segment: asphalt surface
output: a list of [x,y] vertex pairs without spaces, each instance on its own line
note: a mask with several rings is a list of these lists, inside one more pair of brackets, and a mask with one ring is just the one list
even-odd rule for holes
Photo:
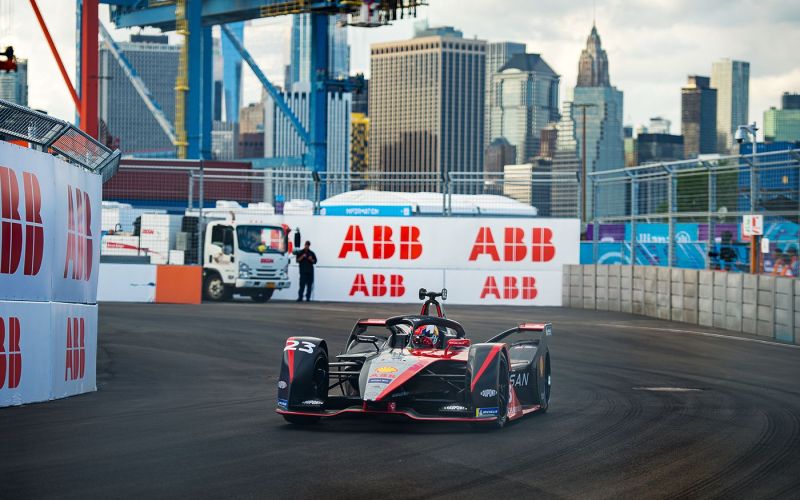
[[[467,498],[538,497],[589,498],[654,497],[797,498],[800,493],[800,348],[699,334],[711,330],[621,314],[552,308],[448,307],[449,316],[462,322],[471,338],[479,340],[522,321],[552,321],[553,396],[548,414],[529,416],[499,431],[477,432],[465,425],[376,422],[368,420],[336,420],[303,429],[290,426],[274,412],[277,377],[285,337],[300,334],[324,337],[335,349],[343,343],[355,319],[412,312],[417,306],[370,306],[349,304],[272,302],[265,304],[236,303],[189,306],[100,304],[98,392],[43,404],[0,409],[0,497],[151,498]],[[644,390],[655,387],[698,390],[678,392]]]

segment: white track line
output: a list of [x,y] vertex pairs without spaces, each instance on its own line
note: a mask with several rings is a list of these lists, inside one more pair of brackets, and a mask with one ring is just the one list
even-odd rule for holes
[[649,327],[645,326],[599,323],[598,326],[604,326],[635,329],[650,330],[691,334],[695,335],[740,341],[757,343],[787,348],[800,349],[800,345],[788,344],[756,339],[726,335],[702,331],[655,327]]

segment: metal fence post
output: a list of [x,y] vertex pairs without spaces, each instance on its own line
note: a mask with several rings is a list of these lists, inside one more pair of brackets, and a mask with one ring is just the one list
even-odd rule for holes
[[598,180],[594,178],[591,179],[592,197],[592,225],[593,229],[592,234],[592,264],[596,265],[599,257],[599,236],[600,228],[598,222]]
[[674,213],[675,209],[675,191],[676,191],[674,183],[675,178],[672,170],[668,168],[668,259],[667,266],[672,267],[673,265],[675,252],[674,251],[675,229]]
[[634,267],[636,260],[636,226],[638,211],[638,188],[639,190],[638,180],[635,174],[630,174],[631,190],[631,209],[630,226],[631,230],[630,234],[631,242],[630,265]]
[[706,269],[711,269],[712,265],[710,253],[712,250],[715,239],[715,235],[713,215],[716,211],[716,194],[717,190],[716,183],[716,178],[713,168],[712,170],[709,165],[708,172],[708,197],[707,232],[707,246],[705,258],[706,262]]
[[199,163],[199,184],[198,189],[199,197],[198,204],[199,210],[196,233],[197,231],[197,261],[198,265],[203,266],[203,252],[202,254],[203,244],[204,217],[203,213],[204,203],[204,161],[201,159]]
[[190,170],[189,173],[188,197],[187,208],[189,209],[193,209],[194,185],[194,174],[192,170]]

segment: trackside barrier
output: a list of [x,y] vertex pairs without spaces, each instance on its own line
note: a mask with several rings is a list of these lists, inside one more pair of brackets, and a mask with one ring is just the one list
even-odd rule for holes
[[95,366],[97,339],[97,310],[96,301],[100,247],[101,176],[69,164],[49,154],[0,141],[0,407],[63,397],[96,390]]
[[565,265],[562,292],[563,305],[567,307],[624,312],[745,333],[785,342],[800,344],[800,279],[726,272],[644,266],[606,265]]
[[[424,287],[429,289],[448,288],[448,303],[458,304],[561,305],[562,265],[579,263],[579,222],[575,219],[504,218],[476,217],[463,218],[431,217],[412,219],[401,217],[373,217],[266,215],[258,221],[264,224],[285,224],[294,229],[300,229],[303,240],[310,240],[318,259],[313,296],[315,300],[359,302],[386,302],[417,303],[417,289]],[[161,272],[153,279],[154,266],[111,264],[104,263],[101,278],[100,300],[154,300],[165,282]],[[273,300],[294,300],[297,296],[299,278],[297,264],[290,265],[291,287],[274,293]],[[106,284],[106,268],[117,277]]]

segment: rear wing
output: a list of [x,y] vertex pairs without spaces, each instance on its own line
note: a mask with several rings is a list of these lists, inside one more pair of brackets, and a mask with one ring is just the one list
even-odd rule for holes
[[542,338],[546,336],[552,336],[552,323],[523,323],[515,327],[505,331],[487,340],[487,343],[499,342],[509,336],[517,333],[526,332],[537,332],[541,334]]

